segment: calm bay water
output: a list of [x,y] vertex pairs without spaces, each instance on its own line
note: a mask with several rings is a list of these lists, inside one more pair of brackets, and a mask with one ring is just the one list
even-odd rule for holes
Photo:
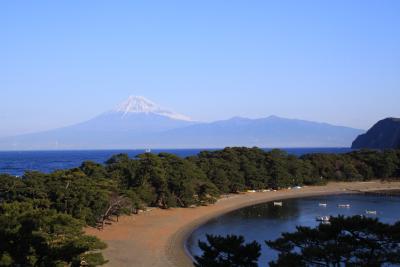
[[[19,176],[23,175],[25,171],[32,170],[48,173],[58,169],[67,169],[80,166],[83,161],[89,160],[94,161],[99,163],[103,163],[113,155],[120,153],[127,153],[130,157],[134,157],[145,152],[144,150],[88,150],[84,151],[4,151],[0,151],[0,173],[7,173],[13,175]],[[348,148],[287,148],[285,149],[289,154],[300,155],[311,153],[345,153],[352,150]],[[174,154],[181,157],[193,156],[197,154],[201,151],[207,150],[211,151],[216,149],[154,149],[151,153],[156,153],[165,152]]]
[[[217,218],[211,220],[194,231],[187,241],[186,246],[189,252],[193,255],[201,255],[201,251],[197,244],[198,240],[206,240],[206,234],[222,235],[224,236],[230,234],[243,235],[248,243],[256,239],[262,246],[262,254],[259,261],[259,266],[268,266],[267,263],[277,257],[277,253],[267,248],[264,241],[277,239],[282,232],[293,232],[298,225],[315,227],[318,224],[315,219],[318,216],[324,216],[329,215],[333,216],[342,215],[348,216],[355,215],[364,215],[378,218],[382,221],[388,223],[393,223],[400,220],[400,196],[365,195],[363,194],[348,194],[344,195],[337,195],[283,200],[283,207],[274,206],[273,202],[261,204],[237,210]],[[366,210],[372,210],[377,211],[377,215],[366,215]],[[350,204],[351,208],[338,208],[338,204]],[[327,203],[327,207],[320,207],[318,203]]]

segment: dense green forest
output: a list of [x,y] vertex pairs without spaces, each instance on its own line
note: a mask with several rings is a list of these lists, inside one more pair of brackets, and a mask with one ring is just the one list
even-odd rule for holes
[[196,156],[182,158],[166,153],[155,154],[145,153],[133,159],[124,154],[115,155],[103,164],[86,161],[78,168],[57,171],[50,174],[35,172],[28,172],[21,178],[8,175],[0,175],[0,240],[6,240],[0,244],[0,266],[4,266],[20,264],[24,266],[60,266],[84,261],[88,266],[95,266],[105,262],[100,254],[92,252],[104,247],[103,243],[82,233],[82,228],[87,225],[101,228],[105,223],[116,219],[122,214],[134,214],[148,205],[162,208],[177,207],[185,207],[214,203],[220,194],[235,193],[250,189],[281,188],[298,185],[324,184],[329,181],[348,181],[378,179],[395,179],[400,177],[400,150],[375,151],[364,150],[343,154],[311,154],[297,157],[280,150],[265,151],[257,148],[227,148],[219,151],[203,151]]

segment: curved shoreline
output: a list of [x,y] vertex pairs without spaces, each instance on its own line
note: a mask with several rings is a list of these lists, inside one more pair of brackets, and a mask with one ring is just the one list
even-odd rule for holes
[[[353,194],[361,192],[349,191],[337,191],[333,192],[317,192],[302,194],[297,194],[281,196],[272,196],[267,199],[260,200],[247,202],[229,209],[223,210],[214,214],[204,217],[192,222],[172,235],[169,241],[167,253],[168,261],[175,266],[189,266],[193,267],[192,259],[193,259],[189,252],[185,246],[188,239],[193,232],[199,227],[205,224],[211,220],[217,217],[222,216],[233,211],[244,208],[259,204],[280,200],[285,200],[295,198],[299,198],[317,196],[324,195],[347,194]],[[182,244],[181,250],[174,249],[178,244]]]
[[91,228],[87,229],[87,233],[98,237],[107,243],[108,247],[103,254],[110,261],[106,266],[146,266],[163,267],[167,266],[182,267],[193,267],[192,260],[185,249],[185,242],[192,232],[198,227],[213,218],[241,208],[275,200],[313,196],[363,192],[392,189],[400,189],[400,182],[341,182],[333,183],[323,186],[311,186],[296,190],[283,190],[275,192],[250,193],[235,195],[221,199],[216,203],[207,207],[185,208],[177,208],[169,210],[156,209],[137,216],[123,216],[118,223],[108,226],[102,231]]
[[[172,237],[170,241],[172,248],[174,244],[183,243],[183,249],[185,254],[190,260],[192,262],[194,257],[190,253],[186,245],[189,238],[193,233],[195,231],[200,227],[212,220],[221,216],[223,216],[231,212],[236,211],[243,208],[249,207],[260,204],[283,200],[302,198],[312,197],[324,195],[325,196],[331,195],[352,194],[357,194],[361,192],[349,191],[343,191],[339,192],[333,192],[319,193],[303,195],[299,196],[300,195],[291,195],[289,196],[272,198],[266,201],[263,201],[251,203],[249,202],[242,206],[237,206],[239,207],[233,209],[224,211],[216,215],[209,218],[200,219],[199,222],[194,222],[193,221],[194,225],[188,225],[186,231],[182,230],[183,233],[177,232],[174,235],[178,236],[174,239],[181,241],[174,241]],[[171,258],[170,262],[175,261],[177,257],[171,256],[175,253],[173,250],[166,254]]]

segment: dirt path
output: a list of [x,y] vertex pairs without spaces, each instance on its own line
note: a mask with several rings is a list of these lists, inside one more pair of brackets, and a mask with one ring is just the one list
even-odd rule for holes
[[120,267],[128,266],[143,267],[193,267],[190,257],[184,251],[184,243],[186,239],[195,228],[214,217],[239,208],[279,199],[343,193],[350,193],[356,191],[364,191],[394,189],[400,189],[400,182],[387,183],[375,182],[354,182],[352,183],[331,183],[325,186],[306,187],[301,189],[285,190],[274,192],[251,193],[236,195],[221,199],[215,204],[207,207],[187,208],[179,208],[167,210],[156,209],[136,216],[127,216],[120,218],[119,222],[107,227],[101,231],[92,228],[87,229],[87,233],[98,237],[107,243],[108,247],[103,254],[110,261],[107,266]]

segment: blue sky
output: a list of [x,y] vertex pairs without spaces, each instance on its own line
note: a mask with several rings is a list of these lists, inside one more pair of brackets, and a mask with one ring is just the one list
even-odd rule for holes
[[122,1],[15,1],[0,2],[0,136],[48,129],[80,122],[110,109],[130,95],[142,95],[163,106],[188,115],[197,120],[208,121],[240,116],[255,118],[273,114],[285,117],[306,119],[367,129],[375,121],[388,116],[400,116],[400,1],[339,0],[335,1]]

